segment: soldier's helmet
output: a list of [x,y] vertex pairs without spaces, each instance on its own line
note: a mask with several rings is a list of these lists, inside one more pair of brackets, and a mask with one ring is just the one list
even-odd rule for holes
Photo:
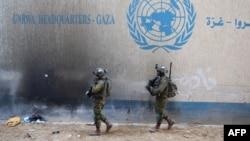
[[166,73],[165,72],[167,73],[167,68],[165,66],[156,64],[155,67],[156,70],[162,73]]
[[102,68],[96,68],[93,72],[93,74],[100,77],[103,76],[107,73],[107,70]]

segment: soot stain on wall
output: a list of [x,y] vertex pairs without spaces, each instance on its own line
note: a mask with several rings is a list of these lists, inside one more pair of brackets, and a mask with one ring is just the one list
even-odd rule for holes
[[[88,103],[88,101],[84,95],[84,91],[88,88],[89,84],[89,80],[93,77],[86,75],[84,70],[90,70],[91,66],[88,63],[88,59],[86,55],[88,51],[78,46],[80,43],[74,39],[74,35],[70,37],[71,33],[65,33],[65,35],[58,35],[53,32],[56,32],[46,27],[45,31],[41,32],[42,29],[32,29],[35,31],[28,32],[23,35],[25,37],[14,39],[10,44],[14,46],[15,50],[12,50],[13,57],[12,58],[15,65],[11,65],[17,70],[20,70],[23,76],[21,83],[16,94],[18,96],[24,97],[31,102],[35,101],[46,104],[62,105],[66,105],[75,106]],[[56,43],[56,38],[61,38],[62,42],[60,45]],[[17,42],[20,42],[20,46],[17,46]],[[64,36],[62,37],[55,37],[57,36]],[[84,43],[80,45],[84,46]],[[74,72],[79,72],[75,74]],[[25,44],[22,42],[26,42]]]

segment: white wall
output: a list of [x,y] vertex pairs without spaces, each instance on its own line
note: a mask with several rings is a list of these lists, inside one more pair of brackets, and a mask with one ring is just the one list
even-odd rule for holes
[[[23,74],[37,69],[41,72],[36,77],[44,76],[47,69],[54,69],[56,77],[60,77],[65,81],[89,81],[92,77],[92,70],[96,67],[103,67],[109,70],[108,76],[113,80],[113,99],[144,100],[151,99],[144,87],[149,79],[155,75],[154,65],[157,63],[165,65],[168,67],[170,62],[173,62],[172,75],[173,80],[178,84],[180,95],[171,100],[179,101],[230,102],[245,103],[249,103],[250,99],[249,92],[250,68],[248,65],[250,62],[249,56],[250,50],[249,46],[250,42],[249,38],[250,26],[244,28],[237,29],[239,21],[250,23],[250,1],[246,0],[229,0],[225,1],[211,0],[194,0],[190,1],[193,6],[196,14],[195,25],[192,35],[182,49],[176,51],[159,49],[155,52],[140,49],[138,44],[135,43],[129,32],[128,21],[127,16],[129,8],[133,0],[72,0],[68,1],[56,0],[41,0],[37,1],[31,0],[2,0],[0,3],[0,46],[0,72],[12,71],[22,75],[21,83],[27,81],[28,74]],[[39,15],[66,15],[79,14],[90,15],[93,20],[99,15],[107,15],[111,17],[110,24],[98,24],[92,21],[91,24],[44,24],[38,23],[34,24],[14,23],[12,18],[16,14],[20,15],[26,14],[34,17],[37,23]],[[218,22],[221,16],[225,25],[211,28],[212,24],[207,25],[207,17],[214,17],[214,22]],[[19,89],[21,94],[26,87],[20,84]]]

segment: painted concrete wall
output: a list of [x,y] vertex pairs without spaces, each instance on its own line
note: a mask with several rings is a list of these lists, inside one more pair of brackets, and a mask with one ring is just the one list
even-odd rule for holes
[[[144,88],[148,80],[155,75],[154,65],[158,63],[169,67],[169,63],[173,61],[172,74],[172,79],[178,85],[179,95],[169,100],[171,102],[181,103],[168,110],[180,121],[187,122],[182,116],[188,115],[182,112],[178,113],[173,112],[187,103],[191,105],[202,105],[210,103],[213,109],[220,104],[236,103],[243,107],[240,112],[244,114],[237,113],[233,118],[237,118],[237,114],[244,117],[243,123],[250,121],[249,112],[250,92],[249,82],[250,78],[248,65],[250,61],[249,56],[250,50],[249,46],[250,20],[250,2],[246,0],[235,1],[231,0],[224,1],[210,0],[185,0],[172,2],[168,0],[162,2],[158,0],[149,1],[145,0],[99,0],[95,1],[89,0],[73,0],[69,1],[55,0],[42,0],[38,1],[30,0],[1,0],[0,5],[0,83],[0,91],[2,106],[11,104],[14,110],[16,105],[33,105],[41,102],[46,105],[54,104],[65,105],[83,105],[85,111],[91,109],[88,105],[89,100],[82,96],[93,78],[92,71],[97,67],[103,67],[108,69],[108,76],[113,82],[112,93],[110,105],[111,109],[115,107],[115,101],[125,104],[124,110],[128,110],[131,105],[137,105],[142,101],[151,107],[154,100]],[[175,14],[174,20],[167,26],[161,26],[162,21],[153,18],[154,10],[164,16],[162,9],[166,10],[164,14]],[[204,119],[213,123],[217,123],[223,120],[223,115],[217,116],[221,111],[212,110],[219,120]],[[14,113],[22,113],[22,109],[6,113],[5,117]],[[209,110],[206,114],[200,115],[198,119],[203,119],[209,115]],[[226,106],[220,110],[231,110],[230,106]],[[148,24],[155,24],[150,31]],[[233,106],[235,110],[230,113],[234,116],[237,108]],[[147,106],[139,105],[147,111]],[[159,32],[161,27],[166,32]],[[192,111],[196,106],[185,111]],[[227,122],[235,122],[230,118]],[[125,101],[131,101],[128,105]],[[2,108],[1,113],[6,109]]]

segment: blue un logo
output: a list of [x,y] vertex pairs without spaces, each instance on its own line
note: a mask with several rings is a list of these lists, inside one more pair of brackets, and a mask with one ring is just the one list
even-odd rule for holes
[[152,49],[154,53],[157,49],[161,48],[169,52],[169,50],[177,50],[181,49],[183,45],[187,43],[188,39],[191,37],[194,26],[194,23],[196,15],[194,11],[193,5],[191,4],[189,0],[140,0],[133,0],[129,7],[129,10],[127,14],[128,23],[129,31],[130,29],[130,34],[135,42],[139,45],[141,49],[148,50]]

